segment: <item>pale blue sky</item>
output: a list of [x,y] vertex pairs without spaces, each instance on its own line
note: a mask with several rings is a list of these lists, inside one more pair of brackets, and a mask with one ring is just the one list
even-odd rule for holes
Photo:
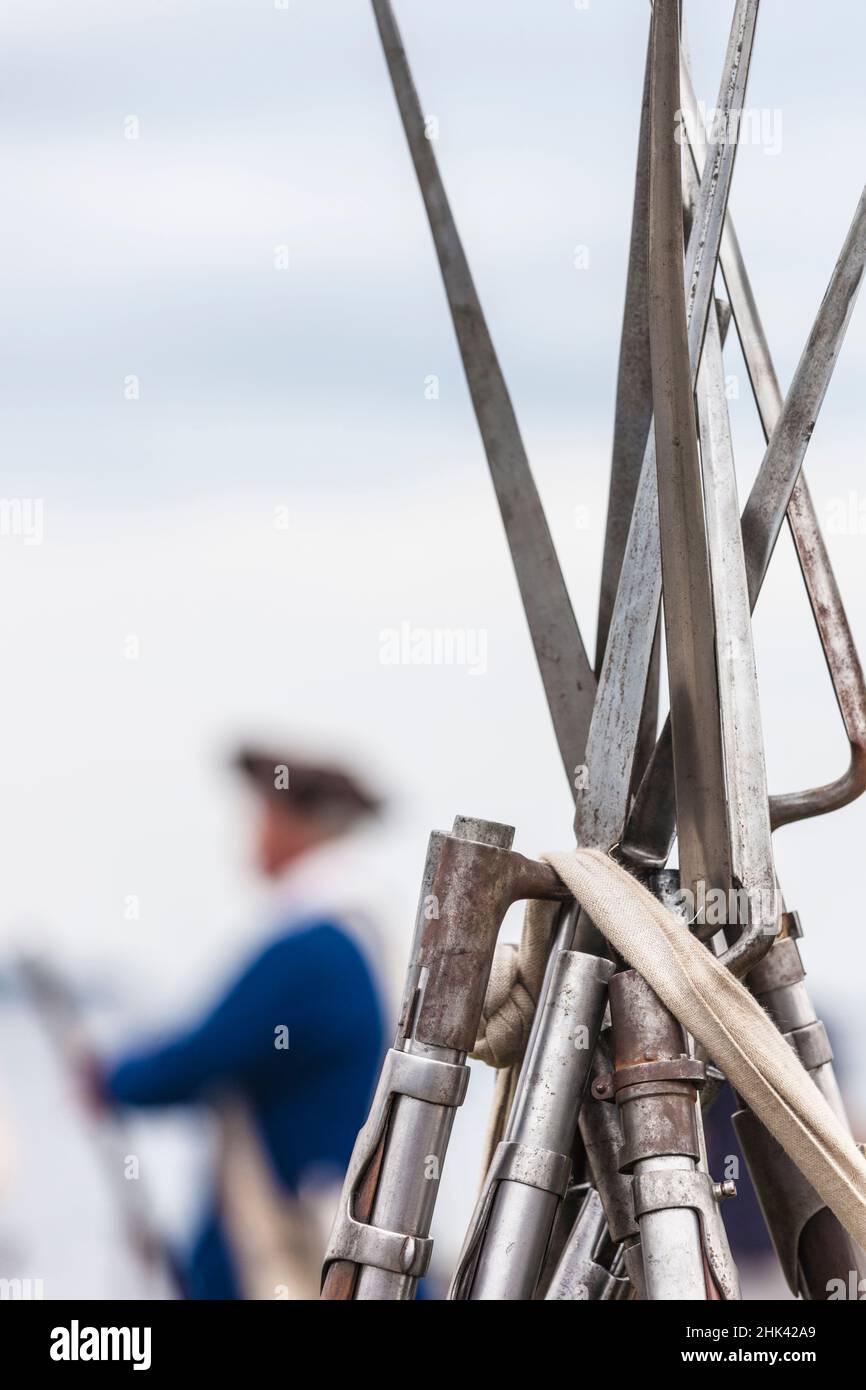
[[[36,918],[70,963],[126,978],[132,1004],[155,1015],[198,997],[244,947],[254,893],[244,870],[239,813],[216,761],[234,732],[266,727],[344,749],[396,794],[398,809],[384,843],[396,883],[388,926],[402,962],[427,832],[461,812],[514,822],[526,853],[569,843],[571,814],[427,231],[368,4],[356,0],[137,0],[9,0],[4,8],[0,143],[5,198],[0,237],[0,496],[44,499],[45,544],[0,539],[0,700],[2,941]],[[439,119],[438,153],[589,646],[594,626],[648,7],[644,0],[471,0],[405,0],[395,5],[426,111]],[[781,152],[741,148],[731,203],[782,382],[789,381],[859,196],[864,174],[863,64],[866,10],[848,0],[762,0],[748,104],[782,116]],[[771,787],[779,792],[838,774],[846,752],[786,537],[756,617]],[[779,874],[810,933],[805,948],[813,983],[865,1047],[858,881],[866,808],[778,835]],[[862,497],[866,308],[859,306],[806,461],[822,517],[837,498]],[[381,667],[379,632],[403,621],[486,632],[488,673]],[[695,0],[687,6],[699,97],[714,103],[731,5]],[[856,633],[866,646],[866,544],[859,532],[829,538]],[[761,442],[738,355],[731,349],[728,369],[743,385],[731,408],[743,490],[760,460]],[[130,892],[144,905],[134,929],[122,916]],[[140,377],[141,400],[123,400],[127,375]],[[589,269],[574,270],[574,246],[588,246]],[[140,660],[123,659],[127,636],[139,637]],[[274,530],[274,508],[288,507],[289,531]],[[290,269],[274,270],[274,247],[286,245]],[[840,972],[840,947],[856,938],[851,964]],[[440,376],[439,400],[423,396],[429,374]],[[123,138],[128,116],[140,119],[140,139]]]

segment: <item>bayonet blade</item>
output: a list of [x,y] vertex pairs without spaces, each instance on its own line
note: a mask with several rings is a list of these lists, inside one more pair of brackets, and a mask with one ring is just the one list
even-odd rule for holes
[[[628,808],[630,782],[661,593],[660,557],[654,439],[651,433],[642,465],[607,645],[587,742],[585,786],[577,792],[575,832],[579,844],[608,848],[620,838]],[[710,269],[716,263],[736,150],[728,143],[720,142],[721,147],[702,180],[688,243],[685,277],[691,375],[694,383],[714,287]],[[729,54],[733,56],[723,76],[719,103],[724,121],[733,109],[741,109],[757,8],[756,0],[739,0],[734,17]]]
[[[794,494],[803,460],[846,332],[866,266],[866,190],[863,192],[784,404],[740,255],[732,259],[730,231],[722,245],[722,266],[734,315],[766,429],[771,431],[767,449],[743,513],[742,525],[750,604],[753,610],[781,527]],[[808,584],[825,651],[832,655],[834,643],[848,663],[854,656],[854,695],[863,693],[862,673],[805,484],[797,489],[792,517],[795,540]],[[670,723],[664,728],[636,798],[623,841],[623,851],[636,862],[656,866],[666,862],[676,830]],[[863,700],[840,700],[852,743],[863,734],[858,714]],[[773,814],[774,825],[811,812],[796,797],[793,804],[783,803],[783,815]],[[743,321],[751,327],[749,333],[740,329]]]

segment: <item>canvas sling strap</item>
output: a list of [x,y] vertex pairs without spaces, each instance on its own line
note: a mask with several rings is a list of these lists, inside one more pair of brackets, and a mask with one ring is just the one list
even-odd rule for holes
[[529,900],[526,906],[520,944],[500,943],[495,951],[478,1034],[472,1056],[498,1070],[490,1118],[482,1154],[480,1181],[484,1182],[494,1149],[503,1135],[542,986],[555,926],[556,905],[540,900]]
[[239,1100],[225,1098],[217,1107],[217,1147],[216,1182],[220,1212],[243,1300],[255,1301],[285,1300],[315,1300],[319,1297],[321,1263],[338,1197],[337,1189],[294,1199],[279,1185],[245,1105]]
[[[857,1243],[866,1248],[866,1161],[846,1128],[817,1089],[795,1053],[748,990],[685,928],[679,919],[608,855],[590,848],[542,855],[555,869],[579,903],[616,951],[638,972],[725,1074],[731,1084],[772,1134]],[[509,1014],[501,996],[502,979],[500,974],[484,1015],[497,1021],[500,1063],[508,1072],[497,1091],[489,1139],[495,1144],[519,1060],[517,1027],[511,1033],[512,1056],[502,1042],[500,1021]],[[534,942],[550,942],[552,904],[533,904],[524,931]],[[492,1060],[483,1035],[476,1045],[476,1054]],[[525,1046],[525,1025],[520,1021]]]

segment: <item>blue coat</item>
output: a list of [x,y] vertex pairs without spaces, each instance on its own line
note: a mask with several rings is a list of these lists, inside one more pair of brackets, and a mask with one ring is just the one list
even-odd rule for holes
[[[365,1118],[385,1044],[380,1004],[368,965],[349,935],[335,922],[313,921],[281,937],[268,946],[197,1026],[163,1045],[125,1057],[109,1072],[106,1083],[109,1096],[122,1105],[157,1107],[198,1101],[231,1091],[246,1101],[277,1178],[289,1193],[295,1192],[306,1170],[320,1167],[346,1169],[358,1131]],[[189,1295],[195,1298],[234,1298],[240,1294],[214,1199],[184,1275]],[[288,1030],[288,1047],[276,1045]]]

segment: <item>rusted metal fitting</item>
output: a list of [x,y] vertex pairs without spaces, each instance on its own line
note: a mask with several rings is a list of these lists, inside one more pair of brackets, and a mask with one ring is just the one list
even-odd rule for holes
[[747,981],[750,991],[759,998],[773,991],[798,984],[805,978],[806,973],[803,966],[796,940],[790,936],[778,938],[766,955],[748,975]]
[[690,1056],[683,1028],[637,972],[629,969],[614,976],[609,986],[614,1045],[614,1066],[612,1083],[622,1127],[623,1143],[617,1158],[620,1172],[630,1173],[640,1160],[667,1155],[700,1158],[696,1112],[697,1089],[705,1079],[705,1065]]
[[804,934],[799,913],[795,910],[787,910],[781,914],[779,934],[781,939],[800,939]]
[[467,817],[456,817],[452,834],[433,833],[418,915],[412,960],[398,1033],[428,1044],[468,1053],[474,1045],[498,933],[507,910],[516,901],[531,898],[566,900],[571,895],[550,865],[527,858],[510,849],[514,828]]
[[833,1061],[834,1054],[823,1022],[816,1019],[813,1023],[801,1028],[794,1029],[785,1034],[786,1039],[796,1052],[806,1070],[811,1071]]
[[[619,1100],[621,1092],[628,1090],[638,1094],[662,1094],[669,1090],[676,1091],[677,1087],[671,1087],[662,1083],[677,1082],[690,1082],[701,1086],[706,1079],[706,1066],[703,1062],[686,1054],[675,1059],[659,1060],[648,1060],[619,1068],[613,1074],[612,1087]],[[632,1098],[623,1096],[622,1100]]]
[[[606,1034],[597,1047],[594,1062],[594,1078],[591,1090],[594,1099],[586,1098],[580,1112],[579,1130],[586,1154],[593,1185],[599,1192],[611,1238],[615,1242],[635,1240],[638,1234],[632,1199],[632,1177],[619,1171],[619,1154],[622,1144],[622,1134],[617,1106],[603,1101],[613,1100],[611,1067],[608,1055]],[[639,1244],[634,1259],[626,1259],[630,1280],[635,1284],[638,1273],[643,1279]],[[595,1086],[597,1082],[602,1093],[596,1097]]]
[[613,1074],[609,1072],[595,1078],[591,1084],[591,1093],[594,1099],[602,1101],[612,1101],[614,1098],[614,1089]]

